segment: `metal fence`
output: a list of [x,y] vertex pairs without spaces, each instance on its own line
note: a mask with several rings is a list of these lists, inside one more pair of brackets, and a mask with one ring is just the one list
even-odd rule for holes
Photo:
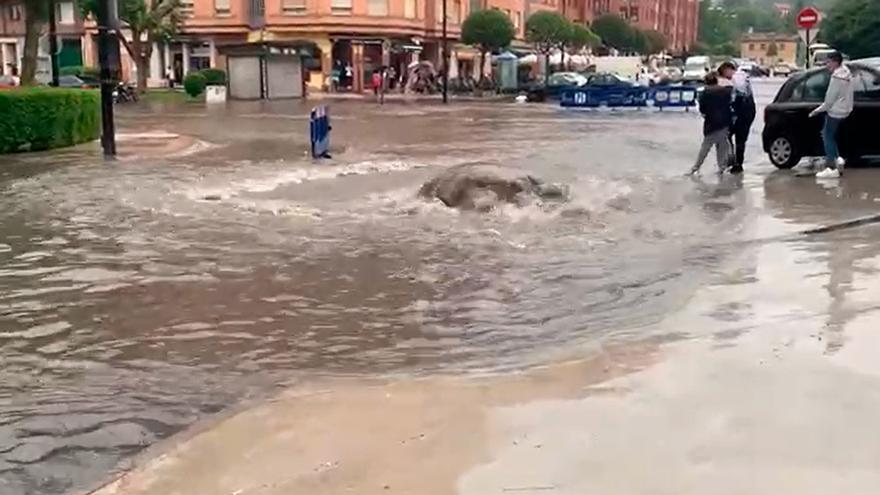
[[654,107],[662,109],[671,107],[686,108],[697,106],[697,88],[689,86],[663,86],[645,87],[613,86],[587,86],[580,88],[573,88],[562,91],[560,101],[562,107],[575,107],[596,108],[602,106],[613,107]]

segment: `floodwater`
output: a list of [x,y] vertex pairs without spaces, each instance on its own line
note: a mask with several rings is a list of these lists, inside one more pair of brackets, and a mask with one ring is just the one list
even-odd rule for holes
[[[235,103],[215,111],[196,104],[172,108],[142,106],[121,109],[119,128],[124,134],[176,132],[200,139],[199,146],[163,157],[129,156],[115,163],[102,163],[93,148],[10,158],[0,171],[0,492],[6,494],[61,494],[94,486],[145,447],[208,415],[308,374],[383,374],[498,372],[585,353],[605,342],[649,337],[652,324],[685,303],[714,267],[739,251],[762,207],[751,192],[770,178],[759,148],[760,123],[756,123],[750,158],[764,175],[697,181],[680,177],[691,163],[700,139],[700,120],[694,112],[579,112],[538,105],[457,103],[452,105],[332,103],[334,158],[325,164],[306,159],[306,106],[297,102]],[[491,163],[521,167],[547,180],[571,185],[571,200],[555,207],[504,208],[484,215],[460,213],[415,197],[420,184],[446,166],[467,163]],[[769,100],[776,87],[767,86],[760,96]]]

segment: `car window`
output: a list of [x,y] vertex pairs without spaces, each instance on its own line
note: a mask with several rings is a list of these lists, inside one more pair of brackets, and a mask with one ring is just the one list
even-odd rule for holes
[[857,69],[853,71],[853,78],[854,96],[856,100],[880,100],[880,74],[874,73],[870,71],[862,69]]
[[802,97],[803,101],[823,101],[829,85],[830,83],[830,72],[824,70],[811,76],[805,80]]

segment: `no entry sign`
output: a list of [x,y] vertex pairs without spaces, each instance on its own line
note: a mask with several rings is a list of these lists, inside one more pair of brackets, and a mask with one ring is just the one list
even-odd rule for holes
[[819,11],[813,7],[805,7],[798,13],[797,20],[798,26],[803,29],[812,29],[819,23],[820,17]]

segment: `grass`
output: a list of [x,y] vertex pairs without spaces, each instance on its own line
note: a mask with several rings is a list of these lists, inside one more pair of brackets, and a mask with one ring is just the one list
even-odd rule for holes
[[205,98],[203,94],[197,97],[193,98],[181,90],[169,89],[151,89],[144,93],[141,97],[143,101],[151,102],[172,103],[204,102]]

